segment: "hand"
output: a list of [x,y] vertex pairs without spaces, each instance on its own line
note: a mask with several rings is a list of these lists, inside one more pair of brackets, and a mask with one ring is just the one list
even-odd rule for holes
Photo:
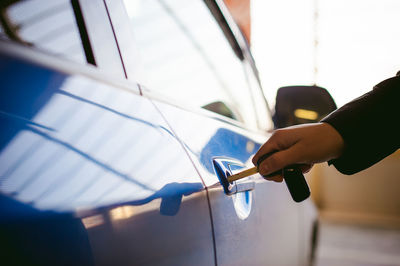
[[[303,172],[309,171],[314,163],[324,162],[338,157],[342,154],[344,146],[344,142],[341,136],[332,126],[327,123],[315,123],[313,124],[305,124],[276,130],[268,140],[258,151],[252,159],[253,164],[256,165],[258,160],[261,155],[275,151],[271,156],[261,162],[259,166],[259,173],[264,176],[272,173],[289,165],[296,164],[304,165],[301,168]],[[283,180],[281,176],[277,176],[267,179],[279,182]]]

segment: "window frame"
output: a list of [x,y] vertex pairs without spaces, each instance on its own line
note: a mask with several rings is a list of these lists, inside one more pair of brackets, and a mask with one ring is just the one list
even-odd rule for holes
[[[88,62],[85,64],[71,60],[67,57],[59,56],[55,55],[44,50],[36,49],[9,39],[0,39],[0,53],[5,56],[22,60],[68,75],[82,75],[132,92],[136,94],[142,95],[140,86],[136,83],[128,81],[123,71],[116,75],[106,67],[101,68]],[[83,15],[84,24],[80,24],[76,21],[80,32],[78,37],[82,38],[80,34],[81,34],[82,27],[86,27],[82,30],[87,32],[90,43],[86,43],[87,47],[97,58],[106,56],[110,57],[106,53],[101,53],[92,46],[93,42],[99,39],[96,33],[91,31],[91,28],[87,28],[88,23],[95,27],[96,20],[91,19],[91,17]],[[73,1],[76,1],[80,5],[76,6],[82,11],[87,5],[81,5],[82,2],[86,1],[85,4],[96,5],[96,9],[103,9],[104,13],[102,18],[111,30],[111,23],[103,0],[75,0],[71,0],[71,7]],[[113,59],[123,69],[119,52],[117,48],[117,41],[114,35],[112,34],[108,36],[107,41],[115,44],[116,53],[113,53],[117,56]],[[76,16],[75,9],[73,14]],[[84,48],[85,56],[87,56]],[[84,41],[82,39],[82,46]]]
[[[269,112],[267,115],[271,116],[271,112],[263,91],[255,61],[252,55],[248,44],[242,33],[230,14],[222,0],[202,0],[210,11],[224,35],[236,56],[241,62],[244,68],[245,61],[251,65],[252,73],[256,78],[259,88],[265,99],[256,99],[264,104]],[[135,77],[135,68],[133,63],[134,59],[137,55],[134,51],[136,51],[136,45],[132,35],[130,20],[122,0],[104,0],[111,20],[111,25],[124,25],[119,27],[114,27],[117,42],[121,53],[121,59],[127,71],[127,79],[136,82]],[[143,94],[149,92],[149,94],[156,98],[161,99],[165,102],[169,102],[176,106],[177,104],[171,99],[167,100],[159,92],[146,88],[141,88]],[[240,125],[240,127],[246,128],[246,125],[242,122],[228,118],[225,119],[231,124]],[[179,104],[180,107],[194,111],[201,108],[199,107],[183,106]],[[255,98],[249,84],[248,90],[250,97]],[[258,129],[265,131],[265,129],[260,127],[259,122],[257,124]],[[247,76],[245,69],[243,69],[243,75]],[[217,119],[222,119],[219,115]]]
[[[20,37],[18,30],[25,29],[23,20],[27,18],[22,17],[22,26],[24,27],[19,28],[20,21],[14,21],[10,18],[10,14],[7,9],[10,8],[10,12],[12,13],[13,6],[25,3],[30,1],[21,1],[15,0],[13,1],[8,1],[0,5],[2,8],[6,8],[4,13],[3,11],[0,17],[2,31],[6,38],[1,38],[5,42],[9,42],[15,45],[18,45],[30,48],[31,50],[47,54],[83,64],[87,63],[95,65],[92,52],[87,37],[87,32],[83,22],[79,5],[77,0],[72,0],[68,1],[66,0],[58,4],[69,5],[69,9],[66,11],[72,11],[72,15],[68,17],[68,20],[64,20],[60,23],[68,23],[65,25],[75,25],[71,28],[78,36],[78,40],[80,40],[81,48],[81,53],[84,59],[82,62],[72,59],[65,53],[60,55],[50,49],[48,49],[41,47],[41,43],[30,43],[30,41]],[[43,11],[47,14],[43,19],[48,19],[52,17],[56,17],[53,12],[47,16],[50,10],[39,10],[39,14],[43,16]],[[28,21],[34,19],[34,23],[40,23],[39,16],[35,15],[32,17],[28,17]],[[62,9],[60,10],[59,6],[55,6],[56,12],[63,12],[67,10]],[[35,36],[37,31],[34,31]]]
[[[251,96],[254,101],[259,101],[259,104],[265,105],[265,108],[268,112],[268,116],[272,119],[271,109],[267,100],[261,81],[256,63],[250,49],[250,46],[243,33],[238,26],[231,15],[229,11],[225,5],[222,0],[203,0],[206,1],[212,1],[216,3],[221,11],[222,15],[225,17],[226,21],[225,27],[230,27],[233,37],[239,46],[242,52],[243,56],[243,64],[247,63],[251,66],[252,74],[245,70],[246,75],[252,75],[256,78],[258,88],[260,91],[264,99],[259,99],[253,92],[253,88],[249,88]],[[261,126],[259,122],[260,117],[257,120],[259,129],[264,131],[267,130],[272,130],[273,128],[266,129]],[[257,113],[257,110],[254,111]]]
[[[113,32],[112,27],[105,4],[103,0],[71,0],[65,2],[70,4],[73,12],[74,18],[82,45],[82,48],[87,64],[95,66],[98,68],[103,70],[112,75],[125,79],[126,77],[123,65],[122,65],[119,51],[117,41]],[[51,57],[58,58],[66,63],[71,62],[84,66],[86,65],[81,62],[77,62],[66,56],[57,56],[43,49],[35,49],[35,47],[30,47],[11,38],[10,40],[6,39],[0,42],[8,42],[13,45],[23,47],[35,53],[41,54],[45,54]]]
[[90,44],[97,67],[106,71],[112,75],[122,78],[127,78],[118,44],[114,31],[108,10],[104,1],[102,0],[70,0],[78,2],[82,15]]

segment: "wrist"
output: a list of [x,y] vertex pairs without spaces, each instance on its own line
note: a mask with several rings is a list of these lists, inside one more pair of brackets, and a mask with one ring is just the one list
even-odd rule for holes
[[337,129],[336,129],[330,124],[326,122],[321,122],[319,123],[323,130],[325,137],[326,135],[327,146],[330,151],[330,159],[335,159],[341,156],[343,152],[345,145],[343,137],[341,135]]

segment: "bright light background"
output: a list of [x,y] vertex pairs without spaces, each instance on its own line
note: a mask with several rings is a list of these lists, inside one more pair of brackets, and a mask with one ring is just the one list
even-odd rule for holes
[[[272,107],[275,101],[276,90],[281,86],[290,85],[310,85],[314,83],[328,89],[338,106],[342,105],[368,91],[376,84],[385,79],[395,75],[400,69],[400,0],[274,0],[251,0],[252,24],[252,48],[260,73],[266,95]],[[316,2],[318,7],[318,20],[317,33],[319,42],[316,59],[318,70],[316,79],[314,75],[314,9]]]

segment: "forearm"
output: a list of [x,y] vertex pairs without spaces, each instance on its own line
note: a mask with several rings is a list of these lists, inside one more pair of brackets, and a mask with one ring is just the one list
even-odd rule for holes
[[400,81],[400,76],[397,76],[384,81],[375,86],[373,90],[345,105],[326,117],[321,121],[329,124],[337,130],[344,140],[344,147],[343,154],[338,158],[330,161],[339,171],[345,174],[353,174],[369,167],[395,151],[399,148],[399,141],[400,135],[398,123],[399,119]]

